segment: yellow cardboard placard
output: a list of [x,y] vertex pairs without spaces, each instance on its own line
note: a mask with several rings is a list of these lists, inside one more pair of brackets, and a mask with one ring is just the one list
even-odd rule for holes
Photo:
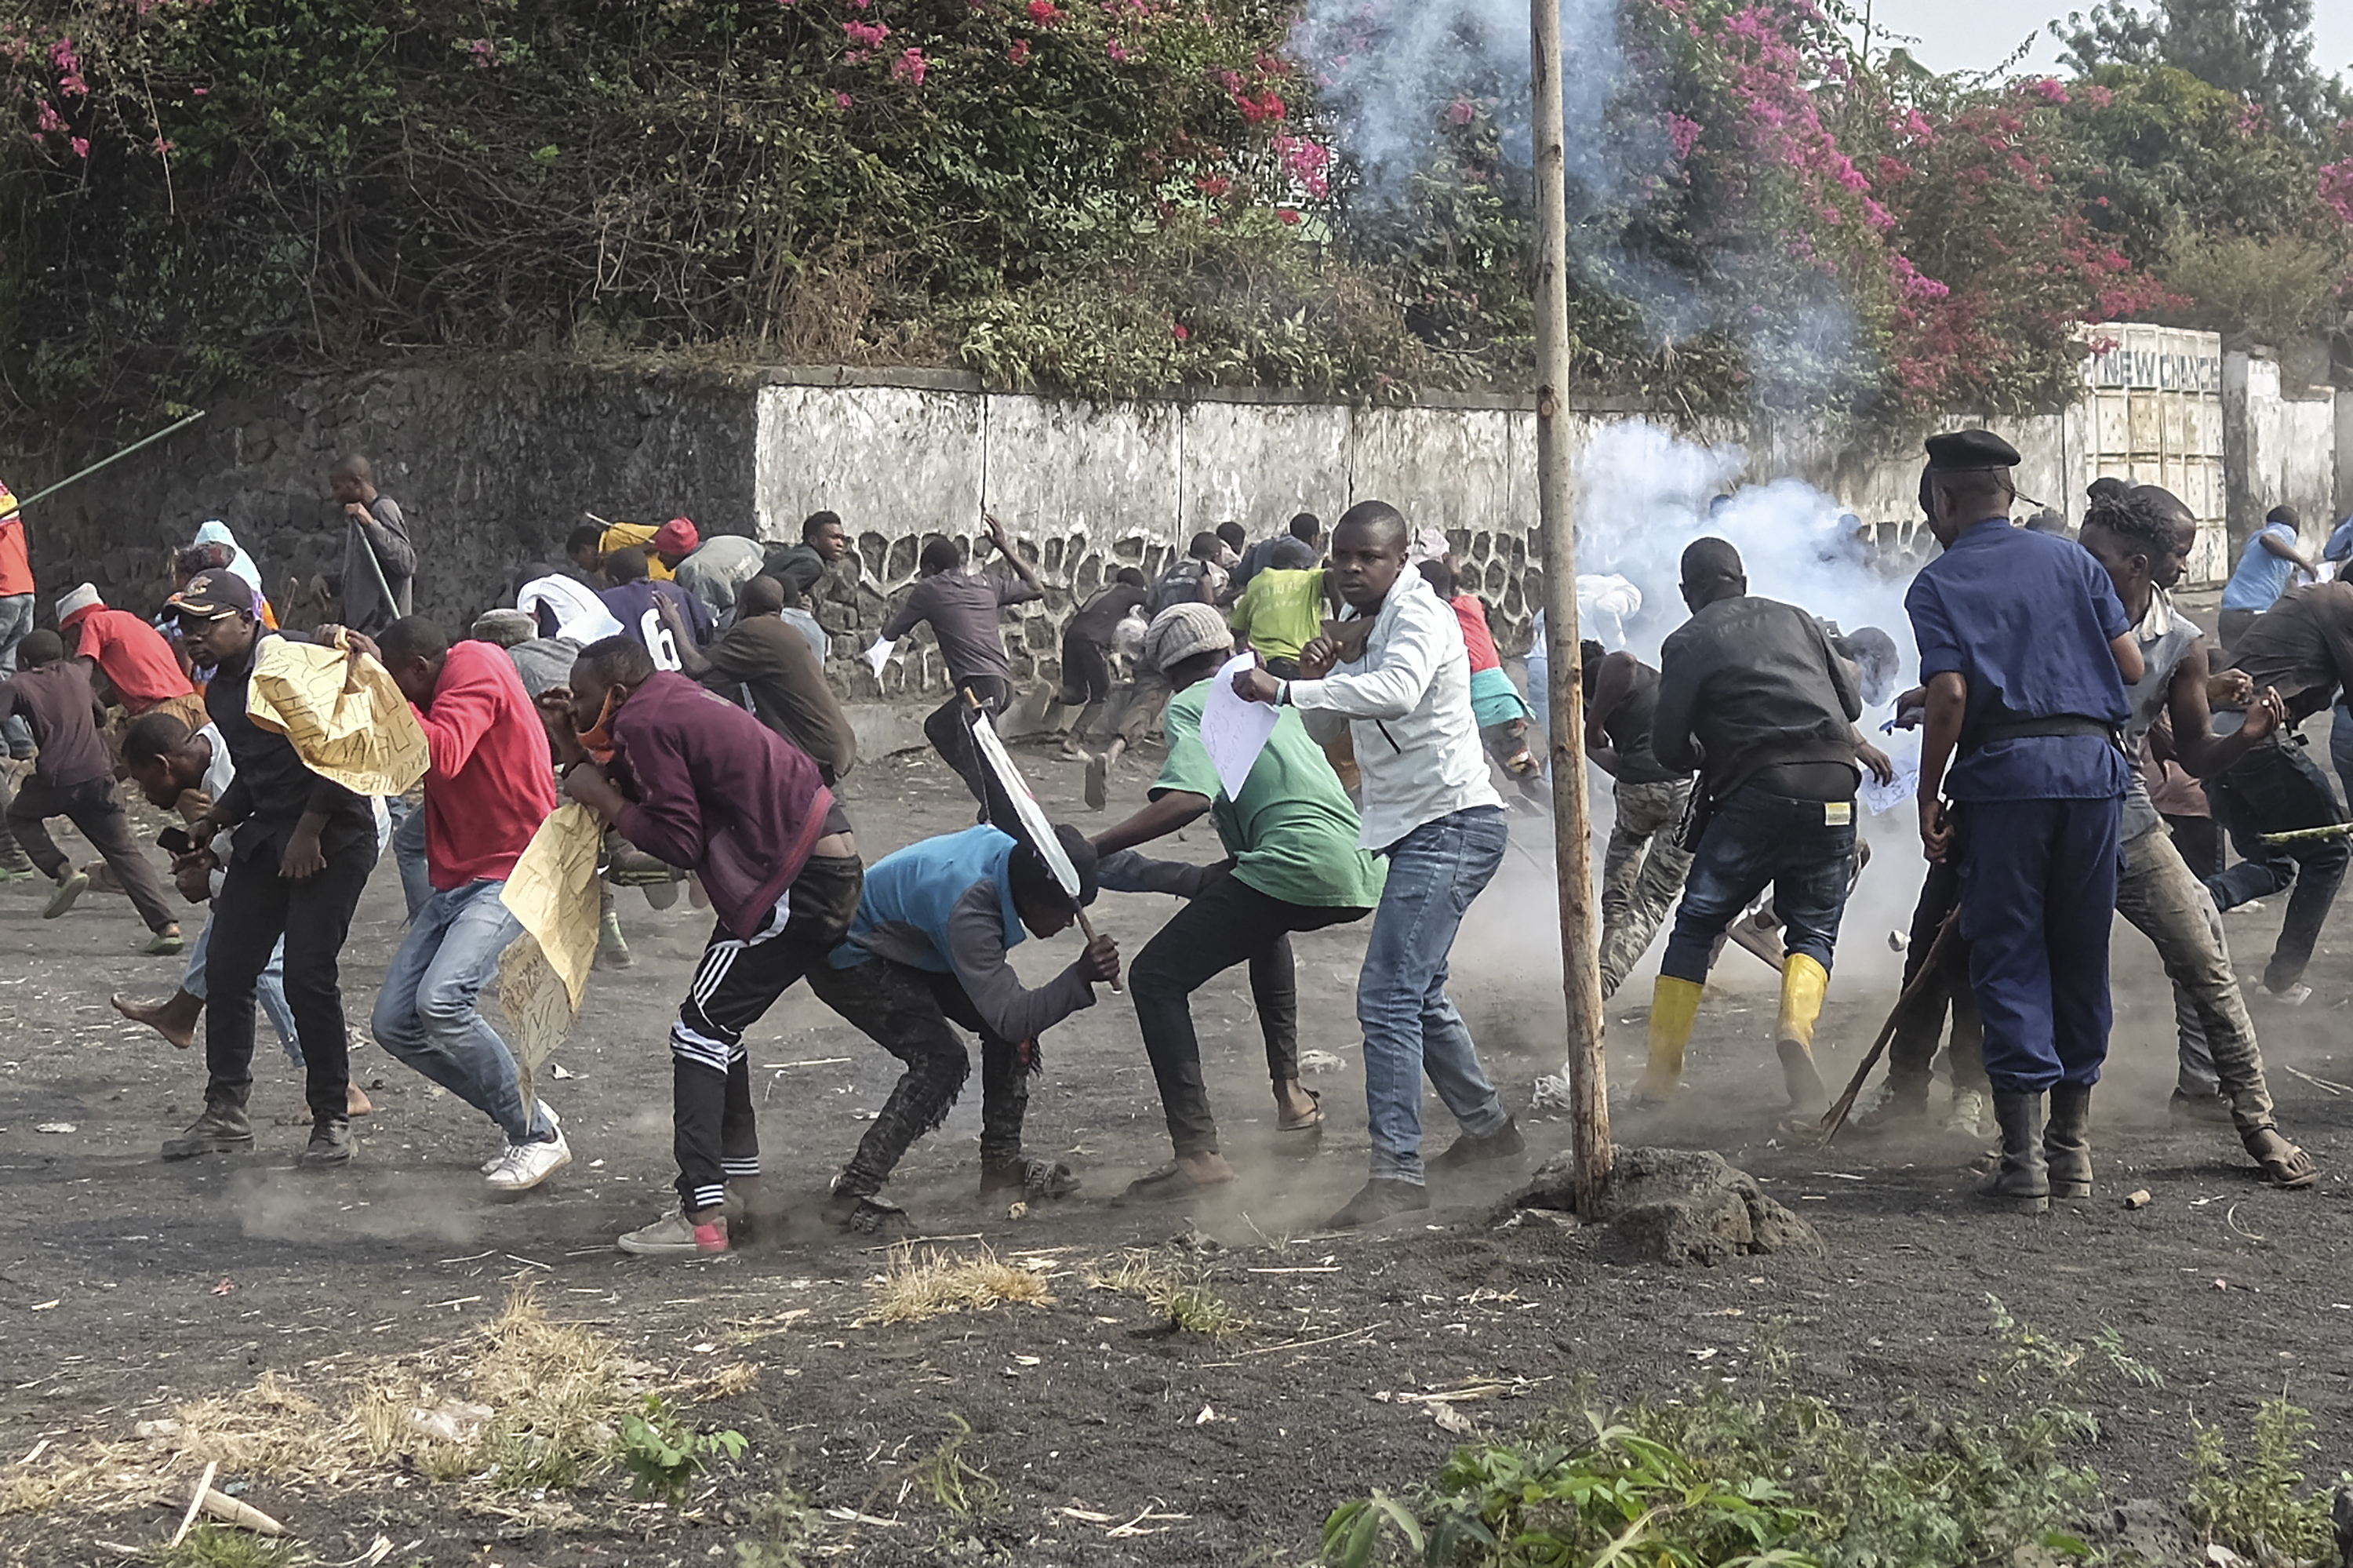
[[249,684],[248,715],[257,726],[286,736],[307,768],[358,794],[373,797],[404,795],[424,777],[430,761],[428,743],[408,702],[385,667],[372,657],[275,636],[261,642]]

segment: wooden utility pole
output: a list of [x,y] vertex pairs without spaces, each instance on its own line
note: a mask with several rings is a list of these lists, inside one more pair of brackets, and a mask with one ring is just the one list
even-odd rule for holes
[[1532,79],[1537,228],[1535,297],[1538,323],[1536,405],[1538,501],[1543,548],[1550,680],[1548,700],[1557,887],[1567,1033],[1567,1076],[1570,1090],[1576,1200],[1579,1213],[1592,1213],[1611,1173],[1613,1155],[1606,1097],[1605,1021],[1599,985],[1591,873],[1576,574],[1574,489],[1564,395],[1568,376],[1565,134],[1560,0],[1532,0]]

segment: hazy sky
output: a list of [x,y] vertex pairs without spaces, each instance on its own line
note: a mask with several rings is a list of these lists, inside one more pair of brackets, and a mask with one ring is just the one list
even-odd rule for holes
[[[1973,4],[1955,5],[1949,0],[1871,0],[1874,39],[1887,32],[1915,37],[1920,42],[1911,46],[1923,63],[1936,70],[1988,69],[2000,64],[2020,43],[2033,38],[2029,63],[2049,66],[2058,61],[2059,47],[2042,31],[2046,21],[2063,18],[2072,10],[2090,11],[2090,0],[1974,0]],[[2353,0],[2316,0],[2315,6],[2315,61],[2322,68],[2353,79]]]

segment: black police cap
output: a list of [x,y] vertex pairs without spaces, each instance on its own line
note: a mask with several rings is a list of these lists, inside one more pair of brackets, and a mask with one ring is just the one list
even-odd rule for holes
[[1929,437],[1925,442],[1930,472],[1957,472],[2014,468],[2022,461],[2020,452],[2007,441],[1985,429],[1967,429]]

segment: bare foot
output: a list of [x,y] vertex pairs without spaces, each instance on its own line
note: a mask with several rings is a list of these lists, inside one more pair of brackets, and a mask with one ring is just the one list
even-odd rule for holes
[[353,1118],[370,1114],[374,1106],[359,1085],[354,1082],[347,1085],[347,1117]]
[[1319,1097],[1294,1078],[1277,1082],[1272,1086],[1278,1111],[1278,1130],[1292,1131],[1320,1126],[1322,1120]]
[[177,991],[172,997],[157,1002],[136,1002],[118,992],[111,998],[111,1005],[128,1020],[154,1029],[175,1048],[185,1050],[194,1045],[196,1022],[202,1015],[203,1001],[185,991]]

